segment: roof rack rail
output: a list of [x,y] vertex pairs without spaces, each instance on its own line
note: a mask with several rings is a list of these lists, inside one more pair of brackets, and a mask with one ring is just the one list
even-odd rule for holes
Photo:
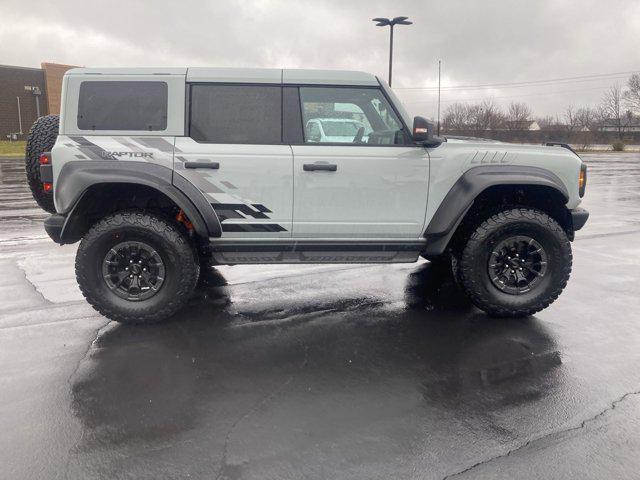
[[569,144],[560,142],[547,142],[543,145],[548,146],[559,146],[565,148],[569,150],[573,153],[577,155],[579,155],[577,153]]

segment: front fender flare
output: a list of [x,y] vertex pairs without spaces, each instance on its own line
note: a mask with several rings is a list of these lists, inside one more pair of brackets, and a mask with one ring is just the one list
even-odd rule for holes
[[550,171],[539,167],[510,165],[500,166],[475,166],[465,172],[450,189],[427,226],[424,235],[427,239],[427,246],[424,252],[425,256],[433,257],[443,253],[451,238],[466,214],[472,206],[475,200],[482,192],[491,187],[501,185],[534,185],[552,188],[560,193],[566,201],[570,200],[567,188],[559,177]]

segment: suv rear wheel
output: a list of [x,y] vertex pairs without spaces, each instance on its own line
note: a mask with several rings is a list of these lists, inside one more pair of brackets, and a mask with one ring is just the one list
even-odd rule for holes
[[108,318],[122,323],[147,324],[159,322],[174,314],[186,303],[195,287],[199,274],[199,263],[194,247],[175,225],[159,216],[127,210],[105,217],[91,228],[80,244],[76,258],[76,275],[81,291],[87,300],[95,309]]
[[474,304],[491,315],[500,316],[527,316],[544,309],[556,299],[565,287],[570,275],[572,264],[572,254],[569,240],[563,229],[553,218],[538,210],[523,208],[512,208],[493,215],[481,223],[470,236],[459,258],[459,270],[460,282]]

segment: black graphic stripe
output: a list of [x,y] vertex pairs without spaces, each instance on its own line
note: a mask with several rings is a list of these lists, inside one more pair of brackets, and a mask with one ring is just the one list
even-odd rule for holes
[[234,210],[229,210],[215,209],[216,212],[221,223],[222,221],[229,219],[242,219],[247,218]]
[[180,152],[180,149],[174,149],[174,145],[163,138],[159,137],[132,137],[132,141],[133,140],[137,142],[146,147],[159,150],[166,153]]
[[271,211],[260,205],[260,207],[265,208],[264,211],[256,211],[248,205],[244,204],[231,204],[213,203],[212,205],[217,214],[218,211],[222,212],[231,210],[238,212],[257,219],[266,219],[270,218],[263,212],[265,211],[271,213]]
[[252,206],[261,212],[266,213],[272,213],[272,211],[263,205],[259,204],[252,204]]
[[259,232],[278,232],[287,231],[285,228],[278,224],[233,224],[223,223],[222,228],[223,232],[248,232],[252,233]]
[[97,160],[105,159],[114,160],[113,156],[112,156],[105,150],[101,147],[95,144],[84,137],[80,136],[70,136],[68,138],[77,143],[80,147],[77,147],[83,154],[92,159]]

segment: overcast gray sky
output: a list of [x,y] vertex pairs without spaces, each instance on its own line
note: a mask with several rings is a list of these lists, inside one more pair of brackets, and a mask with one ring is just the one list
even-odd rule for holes
[[415,25],[398,28],[395,40],[394,87],[411,112],[434,116],[438,58],[443,59],[443,107],[456,100],[475,100],[492,97],[503,106],[514,100],[529,102],[536,115],[561,113],[568,105],[597,104],[605,88],[615,82],[625,83],[625,76],[552,83],[541,86],[506,86],[466,89],[450,87],[521,82],[640,70],[640,0],[455,0],[445,1],[321,0],[229,0],[187,1],[165,0],[146,1],[124,0],[0,0],[0,64],[38,66],[43,61],[89,66],[240,66],[350,69],[369,71],[387,78],[388,30],[373,26],[371,17],[408,15]]

